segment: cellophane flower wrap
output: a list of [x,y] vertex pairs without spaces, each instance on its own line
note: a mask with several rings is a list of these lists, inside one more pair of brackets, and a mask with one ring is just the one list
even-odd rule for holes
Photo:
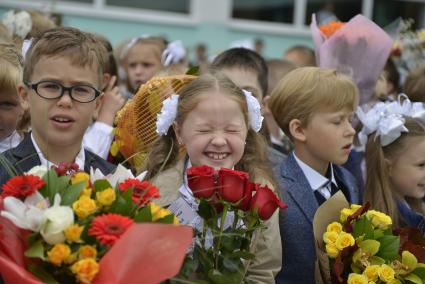
[[252,183],[246,172],[222,168],[218,170],[208,166],[198,166],[187,169],[187,175],[188,185],[193,195],[199,202],[197,214],[202,218],[203,224],[201,231],[195,228],[195,237],[192,251],[187,257],[178,278],[193,280],[197,283],[244,283],[245,273],[250,260],[255,258],[251,245],[254,234],[265,228],[265,222],[279,209],[283,209],[287,207],[268,186]]
[[321,206],[314,217],[314,230],[318,262],[316,268],[316,283],[346,283],[350,284],[393,283],[413,283],[417,284],[425,283],[425,237],[415,228],[405,228],[393,230],[391,218],[386,214],[371,209],[368,203],[362,206],[353,204],[348,205],[342,193],[337,193]]
[[352,77],[360,92],[360,104],[367,103],[371,98],[377,81],[384,67],[390,53],[392,45],[392,40],[384,30],[383,30],[372,21],[361,15],[357,15],[348,22],[344,24],[340,24],[333,22],[321,28],[316,21],[315,13],[312,17],[311,30],[315,51],[317,66],[325,68],[332,68]]
[[143,179],[143,175],[136,178],[127,170],[119,165],[114,175],[105,176],[98,170],[92,171],[90,175],[79,170],[77,164],[62,164],[49,170],[39,166],[25,174],[11,178],[2,188],[1,198],[0,273],[5,283],[157,283],[178,274],[186,252],[192,240],[192,228],[185,226],[178,226],[178,220],[171,212],[155,204],[154,199],[159,197],[158,189]]

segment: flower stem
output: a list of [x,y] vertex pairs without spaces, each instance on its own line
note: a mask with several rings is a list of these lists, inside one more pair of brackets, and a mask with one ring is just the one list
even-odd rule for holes
[[239,219],[238,210],[235,210],[234,213],[234,217],[232,226],[233,230],[236,230],[236,228],[238,224]]
[[215,247],[215,269],[219,270],[218,269],[219,253],[220,252],[221,242],[223,232],[226,218],[229,205],[226,203],[225,202],[221,218],[220,224],[220,228],[217,245]]

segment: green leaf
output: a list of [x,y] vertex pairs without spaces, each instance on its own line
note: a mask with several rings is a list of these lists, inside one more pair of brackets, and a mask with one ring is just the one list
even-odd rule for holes
[[363,217],[355,221],[353,229],[353,237],[356,238],[364,235],[364,239],[373,239],[374,235],[374,231],[372,223],[365,217]]
[[37,241],[40,235],[39,233],[33,233],[29,235],[28,240],[28,244],[31,246]]
[[43,176],[43,180],[46,182],[46,186],[39,190],[41,194],[49,199],[50,203],[53,204],[55,194],[58,192],[58,186],[59,182],[58,181],[58,177],[55,171],[54,170],[50,170]]
[[375,240],[365,240],[361,242],[360,241],[359,246],[362,250],[362,252],[367,252],[371,254],[369,255],[375,255],[379,250],[380,246],[380,242],[379,242]]
[[44,255],[44,248],[41,240],[35,242],[30,248],[26,250],[24,254],[26,257],[35,258],[39,258],[43,260],[45,260],[46,259]]
[[207,200],[203,199],[201,199],[198,208],[198,212],[199,216],[205,220],[208,220],[215,216],[215,212],[212,206]]
[[175,215],[171,214],[166,216],[162,218],[161,218],[156,221],[158,223],[169,224],[173,224],[174,222],[174,216]]
[[382,258],[376,256],[372,256],[368,259],[371,265],[381,265],[385,263],[385,260]]
[[71,185],[65,190],[63,192],[61,195],[61,205],[67,206],[71,206],[78,198],[79,200],[80,195],[86,184],[84,180],[83,182],[81,182]]
[[383,235],[384,237],[384,231],[383,231],[379,229],[375,229],[374,232],[373,240],[374,238],[375,240],[382,237]]
[[152,216],[151,211],[149,207],[150,206],[145,206],[147,207],[144,207],[135,215],[134,220],[137,223],[148,222],[152,222]]
[[425,267],[418,267],[411,273],[413,273],[418,276],[422,279],[425,279]]
[[42,280],[45,284],[61,284],[55,280],[52,275],[45,271],[41,265],[29,264],[28,269],[30,272],[38,278]]
[[393,261],[398,255],[400,240],[399,236],[384,236],[380,238],[377,240],[381,243],[379,251],[376,255],[388,261]]
[[60,176],[62,177],[58,177],[56,181],[57,183],[57,192],[61,193],[62,192],[68,187],[70,183],[70,179],[72,179],[68,176]]
[[240,250],[242,251],[236,251],[230,254],[229,257],[236,258],[241,258],[247,260],[253,259],[255,258],[255,254],[252,253],[244,250]]
[[223,261],[223,265],[228,271],[233,272],[231,273],[237,272],[243,269],[243,265],[240,259],[230,258],[224,257]]
[[221,242],[222,246],[226,251],[231,252],[235,251],[240,249],[242,244],[242,239],[237,235],[229,233],[229,231],[225,231],[222,237]]
[[96,180],[93,185],[94,189],[95,192],[102,191],[108,188],[112,188],[111,184],[106,180],[102,179],[103,180]]
[[416,284],[423,284],[422,280],[416,275],[412,273],[404,277],[405,280],[408,280]]
[[417,259],[413,254],[408,251],[403,251],[402,254],[402,264],[408,267],[409,268],[409,272],[414,270],[415,269],[416,269],[418,263]]
[[115,202],[112,204],[110,210],[109,208],[109,212],[118,214],[126,216],[129,216],[131,212],[136,209],[137,206],[132,200],[133,189],[129,189],[127,190],[121,194],[117,194]]
[[214,269],[213,269],[208,272],[208,277],[213,283],[218,284],[227,284],[229,283],[228,278],[219,271]]
[[186,75],[190,75],[199,76],[199,66],[194,66],[190,68],[186,73]]

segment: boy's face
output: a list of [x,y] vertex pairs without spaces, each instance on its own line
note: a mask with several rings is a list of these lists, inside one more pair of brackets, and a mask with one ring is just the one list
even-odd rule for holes
[[324,111],[313,114],[306,127],[302,127],[302,130],[304,139],[305,151],[308,156],[309,161],[306,161],[311,165],[326,168],[329,162],[340,165],[347,161],[353,142],[354,137],[356,133],[351,124],[354,112],[348,109],[344,109],[338,112]]
[[0,91],[0,140],[4,139],[11,135],[16,128],[20,118],[22,117],[23,111],[19,97],[16,89],[14,90],[4,90]]
[[231,81],[240,88],[248,91],[252,92],[253,96],[257,98],[261,104],[263,98],[263,94],[258,78],[257,73],[253,71],[246,69],[235,67],[233,68],[225,68],[220,71],[227,76]]
[[[59,147],[80,147],[83,136],[94,115],[97,113],[99,106],[99,98],[87,103],[81,103],[71,99],[69,92],[65,91],[65,93],[62,97],[54,99],[46,99],[38,95],[33,89],[26,87],[20,87],[19,90],[23,100],[27,102],[29,106],[31,118],[31,127],[34,135],[41,149],[46,149],[50,146]],[[35,65],[29,83],[33,84],[46,80],[59,83],[66,87],[78,85],[88,85],[100,90],[101,84],[99,81],[97,66],[78,66],[72,63],[68,57],[62,56],[47,57],[43,56]]]

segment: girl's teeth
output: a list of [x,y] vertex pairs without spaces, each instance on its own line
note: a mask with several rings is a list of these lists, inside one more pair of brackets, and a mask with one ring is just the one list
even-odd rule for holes
[[228,154],[224,153],[208,153],[207,156],[212,159],[217,160],[221,160],[227,157]]

